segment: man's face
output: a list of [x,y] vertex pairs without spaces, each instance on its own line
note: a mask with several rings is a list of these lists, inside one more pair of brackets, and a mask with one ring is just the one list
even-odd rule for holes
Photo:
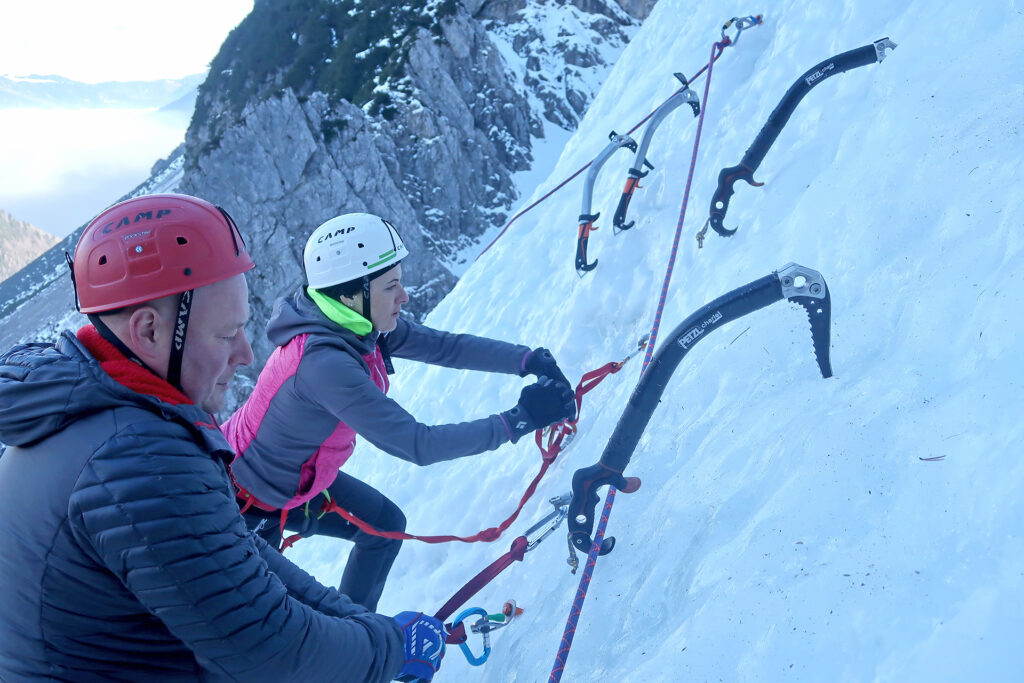
[[188,326],[181,370],[181,385],[185,394],[206,412],[215,413],[222,409],[227,389],[236,369],[252,363],[253,353],[243,327],[249,317],[248,290],[244,275],[238,275],[196,290]]
[[[395,329],[400,311],[403,304],[410,300],[401,283],[402,273],[401,264],[398,264],[370,283],[370,302],[371,314],[370,318],[374,328],[382,332],[389,332]],[[361,297],[356,300],[361,301]]]

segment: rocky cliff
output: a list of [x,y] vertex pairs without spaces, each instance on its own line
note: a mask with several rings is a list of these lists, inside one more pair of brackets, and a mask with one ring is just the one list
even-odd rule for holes
[[259,267],[252,279],[253,335],[258,362],[271,350],[261,331],[274,299],[302,283],[301,256],[305,236],[322,221],[346,211],[368,211],[387,216],[398,226],[412,253],[404,270],[412,299],[406,309],[419,319],[455,285],[454,267],[466,259],[484,231],[502,225],[518,195],[512,175],[531,166],[531,141],[544,135],[544,120],[572,130],[599,86],[602,76],[640,22],[610,0],[479,2],[360,3],[358,21],[353,21],[354,4],[342,2],[302,3],[259,3],[223,46],[200,93],[186,143],[184,177],[180,189],[223,205],[244,229]]
[[58,238],[28,223],[16,219],[0,209],[0,281],[3,281],[28,264],[56,243]]
[[[388,216],[399,228],[411,251],[405,275],[413,300],[407,308],[412,316],[422,317],[453,287],[459,267],[475,255],[482,233],[503,224],[519,194],[513,175],[532,165],[531,147],[550,125],[573,129],[623,47],[655,0],[408,0],[402,3],[378,0],[257,0],[252,13],[228,36],[200,90],[184,147],[153,168],[153,177],[129,195],[166,191],[193,193],[225,207],[240,225],[258,266],[250,281],[252,317],[248,330],[257,358],[246,374],[253,379],[271,350],[262,331],[274,300],[302,283],[301,254],[306,235],[321,222],[340,213],[365,210]],[[53,338],[61,327],[77,325],[62,250],[73,249],[78,230],[13,280],[0,284],[0,347],[31,338]]]

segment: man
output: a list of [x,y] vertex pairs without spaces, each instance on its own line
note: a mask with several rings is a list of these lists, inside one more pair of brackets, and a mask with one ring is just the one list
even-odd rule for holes
[[326,588],[247,532],[239,514],[226,467],[233,455],[211,413],[220,410],[234,370],[254,360],[243,327],[249,315],[244,272],[254,267],[237,228],[226,212],[202,200],[181,195],[156,195],[127,200],[101,213],[81,234],[71,272],[81,306],[92,322],[74,334],[66,331],[55,345],[28,344],[0,356],[0,441],[10,445],[0,460],[0,680],[285,680],[384,681],[401,674],[430,678],[439,664],[443,630],[435,620],[413,612],[391,617],[370,613],[333,589]]

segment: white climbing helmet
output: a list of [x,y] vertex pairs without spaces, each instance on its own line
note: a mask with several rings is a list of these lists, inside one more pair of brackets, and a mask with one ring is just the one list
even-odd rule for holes
[[366,213],[351,213],[332,218],[315,229],[308,239],[304,249],[303,261],[308,285],[315,289],[319,289],[369,276],[391,268],[408,255],[408,251],[393,225],[381,217]]

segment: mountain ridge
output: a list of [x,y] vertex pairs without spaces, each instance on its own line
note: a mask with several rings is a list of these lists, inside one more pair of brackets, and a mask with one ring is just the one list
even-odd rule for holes
[[182,106],[182,101],[192,106],[188,98],[193,98],[197,89],[205,78],[205,74],[196,74],[180,79],[160,79],[149,81],[112,81],[97,83],[86,83],[55,75],[33,75],[25,77],[0,75],[0,108],[28,107],[53,108],[158,108],[166,106]]

